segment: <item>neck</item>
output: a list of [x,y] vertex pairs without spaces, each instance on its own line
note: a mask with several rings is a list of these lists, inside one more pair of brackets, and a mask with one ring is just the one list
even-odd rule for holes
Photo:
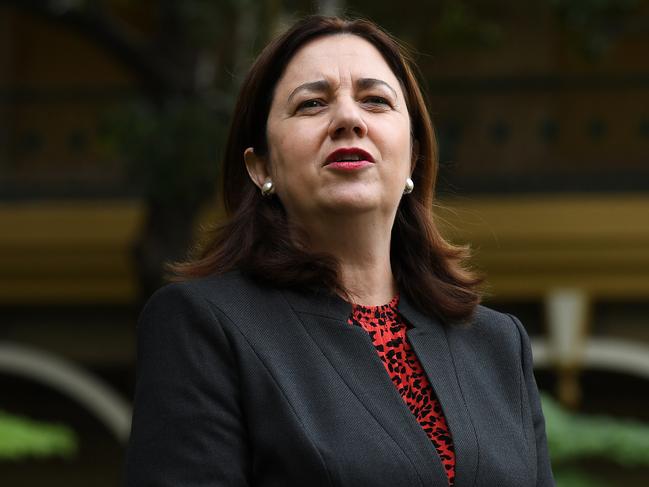
[[354,303],[369,306],[384,304],[390,301],[397,291],[391,268],[390,249],[391,232],[394,216],[386,219],[370,213],[349,215],[345,214],[328,215],[324,218],[312,218],[309,223],[303,226],[309,236],[311,248],[315,251],[328,253],[336,257],[339,263],[341,281]]

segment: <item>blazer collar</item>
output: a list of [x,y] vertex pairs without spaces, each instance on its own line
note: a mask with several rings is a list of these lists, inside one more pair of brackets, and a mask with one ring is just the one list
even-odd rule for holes
[[302,292],[287,290],[283,292],[295,311],[326,317],[339,321],[346,321],[352,310],[352,305],[334,293],[323,288],[316,290],[310,290]]
[[[353,305],[346,301],[336,294],[324,289],[302,292],[290,291],[286,291],[285,294],[295,310],[301,312],[325,317],[339,321],[346,322],[352,311]],[[432,331],[431,327],[435,329],[440,330],[446,326],[441,318],[437,316],[430,318],[418,311],[416,307],[412,304],[408,297],[402,294],[399,299],[398,310],[413,328],[420,328],[426,331]]]
[[[295,311],[303,317],[302,322],[311,336],[328,358],[340,376],[388,434],[393,438],[413,463],[425,485],[442,485],[446,479],[442,465],[432,444],[403,401],[386,372],[368,335],[361,328],[348,326],[347,320],[352,310],[352,305],[336,295],[323,290],[314,292],[302,292],[286,291],[285,296]],[[425,315],[416,308],[406,296],[401,295],[398,308],[400,313],[412,327],[407,332],[407,337],[425,371],[442,407],[452,436],[456,454],[456,487],[474,485],[478,459],[478,444],[472,421],[459,384],[446,326],[439,317]]]
[[455,363],[455,359],[464,360],[468,357],[456,357],[453,352],[454,335],[455,325],[444,324],[439,317],[425,315],[412,305],[406,297],[400,301],[399,310],[402,316],[414,327],[407,331],[408,340],[423,367],[442,408],[450,430],[456,454],[456,470],[455,487],[474,485],[478,467],[479,449],[475,428],[463,395]]

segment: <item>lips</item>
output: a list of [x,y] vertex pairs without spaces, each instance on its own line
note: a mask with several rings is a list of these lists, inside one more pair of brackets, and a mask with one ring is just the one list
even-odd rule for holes
[[325,165],[335,162],[340,162],[347,161],[345,162],[365,161],[374,162],[374,160],[370,154],[366,151],[362,149],[358,148],[341,148],[331,153],[327,158],[325,162]]

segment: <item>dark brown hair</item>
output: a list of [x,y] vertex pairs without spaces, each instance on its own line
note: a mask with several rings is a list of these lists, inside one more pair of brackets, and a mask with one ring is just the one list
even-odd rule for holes
[[424,98],[417,82],[410,57],[397,41],[373,23],[366,20],[348,20],[335,17],[311,16],[300,21],[265,47],[252,66],[242,85],[232,120],[223,161],[222,195],[227,218],[215,231],[211,241],[197,250],[196,259],[171,266],[177,280],[222,273],[235,269],[275,286],[297,288],[324,288],[348,296],[339,279],[338,263],[332,255],[310,252],[298,228],[293,228],[278,197],[264,198],[248,176],[243,157],[246,148],[254,147],[256,154],[263,155],[267,152],[266,125],[275,87],[285,68],[298,50],[312,40],[328,35],[351,34],[365,39],[378,49],[402,85],[411,121],[412,136],[418,145],[417,158],[412,178],[415,184],[414,192],[402,199],[396,215],[391,238],[391,266],[399,289],[422,311],[437,314],[450,321],[464,321],[470,317],[480,300],[479,285],[481,280],[463,267],[469,251],[464,247],[456,247],[445,241],[435,226],[433,212],[433,197],[437,168],[437,146],[433,128]]

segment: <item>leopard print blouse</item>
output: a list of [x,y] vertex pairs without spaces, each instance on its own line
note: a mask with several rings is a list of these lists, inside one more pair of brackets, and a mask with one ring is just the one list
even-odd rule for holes
[[424,430],[434,446],[444,466],[450,486],[454,485],[455,467],[455,454],[451,435],[440,405],[418,359],[406,338],[406,331],[408,326],[398,312],[397,307],[399,298],[397,294],[388,304],[376,306],[368,306],[354,305],[351,315],[348,320],[349,325],[362,327],[369,335],[392,381],[410,410]]

